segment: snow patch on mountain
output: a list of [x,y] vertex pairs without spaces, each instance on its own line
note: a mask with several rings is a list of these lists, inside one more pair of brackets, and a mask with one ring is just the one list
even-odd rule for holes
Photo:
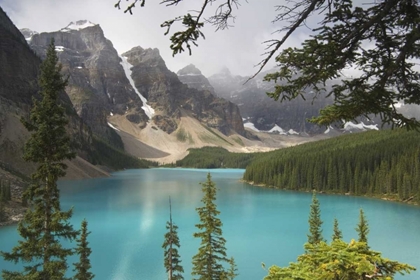
[[120,130],[111,124],[112,123],[107,122],[108,126],[117,131],[121,131]]
[[64,46],[55,46],[55,51],[58,52],[63,52],[65,48]]
[[61,29],[60,31],[69,32],[73,30],[77,30],[76,31],[90,27],[96,26],[98,24],[95,24],[89,21],[85,20],[79,20],[81,21],[72,22],[67,26],[66,27]]
[[276,124],[273,128],[268,131],[270,133],[278,132],[280,134],[286,135],[287,133],[280,127]]
[[378,129],[377,124],[371,125],[366,125],[362,122],[361,122],[358,124],[352,123],[354,122],[349,121],[344,124],[344,128],[343,129],[347,131],[354,129],[365,130],[379,130],[379,127]]
[[289,129],[288,134],[293,135],[298,135],[300,134],[292,129]]
[[333,128],[330,126],[328,126],[324,133],[324,134],[328,134]]
[[27,28],[24,28],[20,29],[20,31],[25,38],[28,43],[30,43],[31,40],[33,35],[39,34],[38,32],[31,30]]
[[261,131],[257,129],[253,123],[249,122],[248,122],[243,125],[245,126],[243,127],[248,128],[257,132],[259,132]]
[[257,132],[276,133],[280,134],[281,135],[298,135],[300,134],[292,129],[289,129],[289,131],[286,131],[276,124],[273,128],[267,131],[257,129],[253,123],[249,122],[245,122],[244,125],[245,128],[248,128]]
[[148,116],[150,120],[153,116],[155,112],[153,108],[149,105],[147,103],[147,99],[139,92],[135,86],[134,80],[132,78],[132,72],[131,68],[134,66],[128,62],[126,57],[120,56],[121,60],[123,60],[119,63],[121,64],[123,68],[127,78],[135,91],[140,98],[143,104],[142,108],[147,116]]

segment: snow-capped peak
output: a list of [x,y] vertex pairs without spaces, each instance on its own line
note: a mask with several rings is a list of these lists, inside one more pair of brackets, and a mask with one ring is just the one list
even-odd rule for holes
[[31,30],[27,28],[24,28],[20,29],[20,31],[25,38],[28,42],[30,41],[33,35],[38,34],[39,34],[38,32]]
[[84,29],[90,27],[96,26],[98,24],[95,24],[87,20],[80,20],[75,22],[72,22],[64,28],[60,30],[68,32],[72,30],[79,30]]

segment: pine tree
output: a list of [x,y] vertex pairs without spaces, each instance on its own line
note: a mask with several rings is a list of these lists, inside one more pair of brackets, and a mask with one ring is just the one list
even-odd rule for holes
[[37,169],[31,176],[32,180],[31,184],[24,194],[30,206],[23,219],[18,226],[18,231],[22,239],[17,246],[13,248],[11,253],[3,252],[1,253],[6,261],[19,262],[25,262],[24,271],[18,272],[3,271],[2,275],[4,280],[13,279],[45,279],[52,280],[65,279],[65,274],[68,267],[66,258],[73,254],[72,249],[65,248],[60,244],[61,239],[75,240],[77,233],[69,222],[72,214],[72,210],[64,212],[60,210],[59,191],[57,185],[58,178],[64,176],[66,167],[62,160],[74,158],[74,154],[70,149],[70,140],[66,133],[65,126],[67,122],[64,113],[64,108],[58,104],[58,93],[63,91],[67,83],[60,74],[61,66],[57,64],[58,60],[53,40],[48,48],[46,58],[40,66],[40,76],[39,80],[41,100],[33,99],[33,107],[31,111],[29,121],[22,120],[24,125],[32,134],[25,145],[24,159],[37,164]]
[[310,233],[308,236],[308,243],[315,245],[316,244],[322,241],[324,241],[322,235],[322,231],[321,227],[323,222],[321,220],[321,216],[320,205],[315,193],[313,191],[312,202],[310,206],[310,214],[308,222],[309,222],[309,229]]
[[367,222],[363,209],[360,209],[359,222],[356,228],[356,230],[358,233],[359,238],[358,239],[359,242],[363,242],[367,244],[368,243],[367,236],[369,232],[368,222]]
[[79,262],[74,264],[75,268],[73,271],[77,272],[74,278],[76,280],[90,280],[94,278],[94,274],[90,272],[91,266],[89,257],[92,251],[89,246],[89,242],[87,240],[87,236],[91,233],[87,231],[87,226],[88,224],[86,220],[83,220],[81,224],[81,230],[80,237],[81,238],[77,239],[78,246],[75,251],[79,256]]
[[192,274],[199,277],[195,279],[218,280],[224,277],[227,273],[222,263],[229,263],[229,260],[226,256],[226,250],[225,245],[226,241],[222,236],[222,221],[217,216],[221,213],[217,210],[217,206],[215,203],[217,190],[213,181],[212,183],[210,172],[207,176],[207,180],[205,183],[201,183],[204,195],[202,201],[205,205],[196,209],[200,218],[200,223],[195,226],[202,231],[194,233],[194,237],[201,239],[201,244],[198,252],[193,258],[193,267]]
[[339,228],[338,220],[336,218],[334,219],[333,232],[332,239],[333,241],[338,239],[342,239],[343,237],[342,232]]
[[168,280],[177,280],[184,279],[182,275],[184,271],[181,265],[181,261],[179,253],[177,248],[180,248],[180,243],[177,231],[178,228],[172,221],[171,201],[169,197],[170,215],[170,219],[167,223],[166,228],[169,231],[164,235],[165,239],[162,248],[164,248],[164,265],[168,274]]
[[232,256],[229,260],[229,270],[225,272],[224,277],[223,275],[222,279],[230,280],[233,280],[237,275],[238,277],[237,270],[237,266],[233,257]]

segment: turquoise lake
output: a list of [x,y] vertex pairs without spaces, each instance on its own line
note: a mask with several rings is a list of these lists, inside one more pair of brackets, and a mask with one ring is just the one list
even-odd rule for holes
[[[303,252],[303,244],[307,241],[309,207],[311,200],[311,194],[275,190],[256,187],[240,182],[244,170],[223,169],[213,170],[178,169],[151,169],[147,170],[128,170],[115,173],[108,178],[60,182],[62,202],[62,209],[66,210],[74,206],[73,224],[78,229],[84,217],[88,222],[88,229],[92,232],[89,239],[93,252],[91,256],[92,270],[98,280],[167,279],[163,264],[163,252],[162,245],[166,222],[169,218],[168,196],[171,196],[173,220],[178,226],[181,245],[180,251],[185,279],[190,279],[192,257],[197,253],[199,241],[192,236],[198,230],[194,227],[199,221],[195,208],[201,206],[202,195],[200,182],[205,182],[207,172],[211,173],[212,177],[218,188],[217,203],[223,225],[223,235],[227,241],[228,256],[234,256],[240,274],[236,279],[262,279],[267,273],[260,264],[265,263],[267,267],[274,264],[285,266]],[[370,225],[369,243],[372,249],[382,252],[384,257],[413,265],[420,269],[420,207],[356,197],[318,194],[321,205],[324,238],[331,240],[333,218],[338,218],[346,242],[358,237],[354,229],[358,221],[359,209],[363,208]],[[0,228],[0,250],[9,251],[16,245],[19,237],[14,226]],[[14,265],[0,259],[0,269],[17,269]],[[420,271],[395,279],[420,279]],[[76,262],[75,258],[68,263]]]

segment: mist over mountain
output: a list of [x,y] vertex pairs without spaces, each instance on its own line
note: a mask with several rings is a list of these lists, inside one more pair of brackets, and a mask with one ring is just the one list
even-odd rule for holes
[[308,119],[319,114],[319,110],[327,105],[332,104],[333,98],[327,98],[325,93],[316,97],[309,88],[304,101],[304,99],[299,97],[291,101],[279,102],[269,97],[266,93],[274,90],[274,82],[267,82],[263,81],[264,76],[271,71],[258,74],[256,77],[248,81],[248,77],[244,77],[232,74],[226,67],[218,73],[208,78],[215,91],[216,95],[231,101],[238,105],[242,116],[246,123],[250,123],[258,130],[265,131],[276,130],[280,132],[293,130],[294,132],[316,134],[321,133],[326,129],[307,122]]

